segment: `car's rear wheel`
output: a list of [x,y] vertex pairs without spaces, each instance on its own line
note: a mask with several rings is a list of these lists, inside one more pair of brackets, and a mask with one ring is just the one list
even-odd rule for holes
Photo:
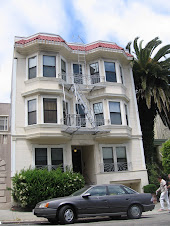
[[140,205],[135,204],[131,206],[130,206],[127,213],[128,217],[128,218],[135,219],[139,219],[141,217],[142,213],[142,209]]
[[69,224],[74,223],[75,218],[75,214],[73,208],[71,206],[67,205],[65,206],[64,206],[60,209],[59,214],[59,220],[61,224]]

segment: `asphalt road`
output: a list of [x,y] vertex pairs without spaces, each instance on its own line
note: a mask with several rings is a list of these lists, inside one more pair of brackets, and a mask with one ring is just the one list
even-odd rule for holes
[[[111,225],[120,226],[143,226],[170,226],[170,213],[166,212],[166,213],[152,215],[142,216],[141,219],[131,220],[126,218],[126,217],[118,219],[113,220],[108,217],[98,218],[85,219],[81,219],[74,223],[74,225],[81,226],[87,226],[91,225],[96,226],[113,226]],[[51,225],[48,221],[46,222],[31,222],[19,223],[19,222],[16,224],[15,222],[15,225],[47,225]],[[14,225],[12,222],[9,224],[4,224],[7,225]]]

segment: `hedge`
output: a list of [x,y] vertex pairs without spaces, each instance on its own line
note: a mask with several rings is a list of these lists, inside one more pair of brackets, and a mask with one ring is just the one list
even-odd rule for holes
[[150,193],[155,194],[157,189],[157,186],[154,184],[151,184],[147,185],[143,187],[144,191],[144,193]]
[[26,170],[21,170],[21,172],[15,174],[15,175],[12,179],[13,188],[12,189],[12,195],[14,200],[19,206],[27,208],[34,208],[37,203],[44,200],[54,198],[66,196],[68,196],[74,192],[84,187],[85,183],[83,176],[79,173],[75,173],[71,171],[62,172],[61,169],[60,169],[49,171],[46,169],[30,169]]

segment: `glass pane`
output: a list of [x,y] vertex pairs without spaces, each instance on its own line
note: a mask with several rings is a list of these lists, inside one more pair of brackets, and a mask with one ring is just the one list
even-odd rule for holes
[[106,72],[106,81],[111,82],[117,82],[116,77],[116,73],[114,72]]
[[117,158],[126,158],[126,147],[116,147],[116,152]]
[[123,80],[122,67],[120,66],[119,65],[121,79],[122,84],[123,84]]
[[126,194],[126,192],[119,186],[114,186],[116,185],[112,186],[108,186],[109,194],[112,195],[119,195]]
[[84,106],[79,104],[76,104],[76,113],[81,115],[85,115],[84,108]]
[[118,102],[109,102],[109,106],[110,112],[119,112],[120,114],[120,103]]
[[35,148],[35,165],[47,165],[47,149],[45,148]]
[[28,112],[36,111],[36,99],[28,101]]
[[36,124],[36,111],[34,111],[29,113],[28,114],[28,125]]
[[76,74],[82,74],[82,65],[78,64],[73,64],[73,73]]
[[120,125],[122,124],[121,119],[121,114],[119,113],[110,113],[111,124]]
[[44,98],[44,123],[57,123],[57,99],[48,98]]
[[46,77],[56,77],[56,71],[55,67],[49,66],[43,66],[43,76]]
[[62,59],[61,61],[61,70],[62,72],[66,72],[66,64]]
[[44,114],[44,123],[57,123],[57,111],[45,111]]
[[51,151],[51,159],[52,165],[58,165],[63,164],[63,149],[61,148],[52,148]]
[[29,71],[29,79],[35,78],[36,76],[36,67],[32,67],[34,68],[30,68]]
[[111,62],[104,62],[105,68],[106,73],[107,71],[111,72],[115,72],[115,63]]
[[44,98],[44,110],[57,110],[57,99],[49,98]]
[[103,159],[110,159],[108,158],[113,159],[113,151],[112,147],[104,147],[102,148],[103,154]]
[[99,126],[104,125],[104,117],[102,112],[101,114],[97,114],[95,115],[96,125]]
[[33,58],[29,58],[29,68],[37,67],[36,66],[37,62],[36,61],[36,57],[31,57]]
[[104,62],[106,75],[106,81],[112,82],[116,82],[116,74],[115,67],[115,63],[111,62]]
[[43,65],[48,66],[54,66],[55,68],[56,62],[56,57],[54,56],[43,56]]
[[88,191],[89,194],[90,192],[91,196],[105,196],[106,194],[106,186],[98,186],[93,188],[89,190]]
[[94,64],[90,64],[90,73],[91,75],[98,74],[99,74],[99,68],[98,63],[92,63]]
[[103,113],[103,104],[101,103],[97,103],[93,105],[94,107],[94,114],[95,114]]

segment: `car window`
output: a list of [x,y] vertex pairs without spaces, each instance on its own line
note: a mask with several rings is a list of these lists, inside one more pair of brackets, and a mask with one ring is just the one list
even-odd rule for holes
[[87,187],[84,187],[81,189],[73,193],[71,196],[78,196],[85,192],[89,187],[90,186],[85,186]]
[[133,194],[137,193],[137,192],[133,190],[128,187],[123,186],[123,187],[126,191],[128,194]]
[[114,185],[112,186],[108,186],[109,195],[119,195],[126,194],[126,193],[121,187],[116,185],[117,186]]
[[90,193],[91,196],[105,196],[106,194],[106,186],[98,186],[94,187],[87,191],[89,192],[86,193]]

